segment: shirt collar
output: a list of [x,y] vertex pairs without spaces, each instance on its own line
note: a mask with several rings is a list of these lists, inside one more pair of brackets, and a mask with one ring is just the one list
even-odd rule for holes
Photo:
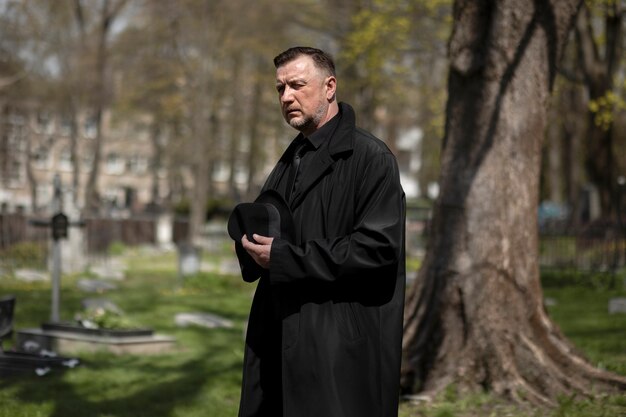
[[331,137],[339,123],[340,117],[341,115],[339,111],[338,113],[321,127],[309,136],[307,138],[311,144],[317,150],[321,144],[330,137]]

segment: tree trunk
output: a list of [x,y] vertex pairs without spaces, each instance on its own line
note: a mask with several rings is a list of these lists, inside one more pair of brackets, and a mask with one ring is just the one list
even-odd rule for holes
[[106,73],[108,62],[108,38],[110,31],[117,16],[125,5],[128,0],[119,0],[115,2],[112,0],[103,0],[101,5],[98,35],[97,53],[96,60],[96,76],[94,88],[94,116],[96,123],[96,136],[94,140],[93,161],[93,165],[89,173],[86,185],[85,194],[85,210],[88,212],[94,212],[98,210],[100,206],[100,196],[98,184],[103,144],[105,140],[103,129],[103,120],[105,109],[108,103],[106,79]]
[[[32,211],[35,215],[40,212],[38,197],[38,183],[33,168],[33,140],[34,142],[32,129],[33,121],[29,120],[24,130],[24,137],[26,144],[26,151],[24,156],[24,160],[27,180],[29,187]],[[28,114],[28,118],[35,117],[31,114]]]
[[[623,52],[622,31],[622,22],[624,14],[624,8],[619,0],[606,5],[605,24],[605,31],[602,36],[604,49],[604,53],[599,53],[600,46],[594,35],[589,8],[585,5],[578,17],[576,27],[576,35],[579,53],[580,65],[590,100],[597,103],[613,91],[615,76],[620,58]],[[613,150],[613,119],[604,119],[605,123],[597,123],[599,113],[614,113],[614,103],[609,103],[595,110],[590,107],[588,114],[589,119],[586,138],[585,165],[589,179],[597,188],[599,192],[602,216],[609,217],[615,214],[616,172],[617,164]]]
[[164,153],[164,147],[162,143],[162,135],[160,122],[155,118],[152,123],[150,137],[152,148],[152,155],[149,166],[150,168],[151,183],[150,192],[150,202],[155,208],[160,207],[162,202],[159,190],[160,189],[159,185],[160,181],[159,174],[163,164],[162,162]]
[[561,139],[562,135],[562,118],[557,114],[558,108],[550,110],[549,115],[552,122],[548,125],[546,133],[545,156],[546,162],[544,166],[545,196],[550,202],[560,203],[564,202],[563,192],[564,188],[562,179],[564,171],[562,164],[563,159],[562,154],[563,151]]
[[[240,163],[239,159],[241,138],[243,124],[241,118],[241,109],[242,105],[241,94],[232,94],[232,104],[230,118],[230,126],[229,155],[228,159],[229,167],[229,195],[233,201],[239,201],[241,196],[237,187],[236,176]],[[242,83],[240,79],[242,60],[242,56],[240,52],[235,54],[233,58],[231,78],[233,87],[233,91],[236,91],[236,86]]]
[[565,188],[568,204],[571,208],[570,221],[570,226],[576,228],[580,225],[582,217],[581,208],[582,210],[581,197],[583,182],[583,170],[580,162],[582,158],[582,150],[586,120],[584,116],[587,110],[586,102],[583,96],[583,91],[581,87],[577,85],[570,85],[564,92],[564,106],[563,108],[564,118],[562,142],[561,148],[564,150],[563,157]]
[[107,53],[107,38],[110,27],[111,21],[108,16],[108,1],[105,0],[102,10],[100,25],[100,29],[98,35],[98,43],[96,65],[95,95],[94,100],[94,108],[96,127],[96,136],[94,139],[93,160],[93,164],[89,173],[85,193],[85,210],[92,213],[98,210],[100,203],[100,196],[98,188],[98,182],[100,171],[101,156],[104,139],[103,130],[103,115],[106,99],[105,77],[108,58]]
[[[262,102],[262,91],[263,87],[261,77],[255,74],[250,110],[250,117],[248,122],[249,142],[249,149],[247,157],[247,179],[246,200],[250,201],[254,199],[258,191],[255,181],[258,169],[261,167],[264,157],[264,147],[263,138],[259,138],[259,126],[261,118]],[[255,69],[257,72],[260,65],[256,65]]]
[[72,201],[75,207],[79,207],[79,194],[81,170],[81,163],[79,153],[79,132],[78,107],[72,104],[69,118],[70,116],[70,156],[72,167]]
[[539,277],[537,216],[541,147],[546,125],[547,105],[555,74],[557,62],[581,0],[543,1],[486,1],[456,0],[454,7],[454,24],[450,47],[449,97],[446,112],[446,129],[443,147],[439,197],[435,204],[430,242],[421,270],[409,292],[406,306],[403,351],[402,388],[408,392],[418,390],[427,396],[436,394],[453,382],[461,392],[487,390],[513,400],[552,405],[559,395],[572,392],[587,393],[592,389],[616,386],[626,390],[626,379],[596,370],[579,356],[548,317],[544,307]]

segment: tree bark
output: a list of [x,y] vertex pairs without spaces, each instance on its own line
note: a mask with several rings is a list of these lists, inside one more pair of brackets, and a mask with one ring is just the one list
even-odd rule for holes
[[539,277],[537,215],[542,141],[546,125],[548,101],[560,55],[581,0],[542,1],[524,0],[475,1],[457,0],[454,5],[454,25],[450,45],[450,67],[440,183],[441,192],[435,204],[429,245],[421,270],[409,291],[405,312],[403,351],[402,386],[405,392],[419,391],[430,397],[453,383],[461,392],[487,390],[515,401],[528,401],[538,404],[553,404],[559,395],[573,392],[588,393],[597,388],[616,387],[626,390],[626,379],[597,370],[578,355],[546,313]]

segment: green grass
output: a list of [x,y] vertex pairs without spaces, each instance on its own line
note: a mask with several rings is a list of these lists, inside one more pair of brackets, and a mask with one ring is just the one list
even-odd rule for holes
[[[102,295],[116,303],[134,321],[153,328],[158,332],[174,336],[177,340],[177,350],[172,353],[150,356],[127,355],[121,356],[105,353],[81,353],[82,366],[64,373],[51,373],[43,377],[29,376],[0,380],[0,417],[53,416],[57,417],[100,416],[136,417],[145,416],[231,416],[236,414],[240,393],[244,323],[247,318],[253,286],[244,284],[238,277],[204,273],[185,279],[185,284],[181,287],[176,274],[176,256],[129,257],[128,279],[118,284],[120,288]],[[15,317],[15,329],[37,326],[49,317],[50,289],[48,283],[26,284],[5,277],[0,279],[0,294],[15,294],[17,298]],[[232,320],[236,325],[231,329],[177,328],[174,322],[175,313],[193,311],[215,313]],[[75,286],[78,277],[64,276],[63,281],[61,318],[69,319],[81,309],[81,299],[94,296],[81,293]]]
[[[0,380],[0,417],[139,417],[143,416],[192,417],[229,417],[237,414],[241,379],[241,366],[243,359],[243,334],[254,286],[243,282],[239,277],[205,272],[185,279],[182,285],[177,276],[177,258],[175,253],[156,254],[139,250],[126,251],[127,279],[118,283],[118,289],[102,294],[120,306],[133,321],[175,337],[177,341],[177,351],[171,353],[149,356],[127,355],[120,356],[107,353],[80,353],[81,367],[61,373],[51,373],[43,377],[29,376]],[[557,302],[549,311],[568,337],[597,365],[626,375],[626,315],[609,316],[607,312],[608,298],[616,296],[626,296],[626,291],[599,286],[570,285],[560,288],[548,286],[544,294]],[[401,404],[400,416],[444,417],[513,416],[517,417],[610,416],[626,415],[626,399],[615,396],[593,401],[579,401],[564,399],[558,409],[548,412],[519,408],[482,394],[457,397],[451,389],[430,405]],[[14,322],[17,329],[37,326],[49,317],[50,288],[48,283],[25,284],[8,277],[0,277],[0,295],[11,293],[18,296]],[[178,328],[174,322],[175,313],[192,311],[216,313],[231,320],[236,324],[231,329]],[[81,300],[95,295],[82,293],[75,287],[80,276],[63,276],[61,318],[69,319],[82,310]],[[221,256],[203,254],[203,261],[216,264]]]

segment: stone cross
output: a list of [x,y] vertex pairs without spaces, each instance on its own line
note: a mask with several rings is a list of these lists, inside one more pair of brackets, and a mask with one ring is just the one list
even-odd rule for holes
[[68,227],[72,226],[76,226],[80,227],[84,226],[84,222],[69,222],[67,217],[63,212],[63,205],[60,176],[56,174],[53,179],[54,195],[53,194],[52,209],[53,215],[50,220],[31,220],[31,225],[51,228],[52,234],[52,269],[51,273],[52,279],[51,310],[51,314],[50,318],[51,322],[59,322],[60,298],[61,262],[61,244],[60,239],[66,239],[68,236]]

